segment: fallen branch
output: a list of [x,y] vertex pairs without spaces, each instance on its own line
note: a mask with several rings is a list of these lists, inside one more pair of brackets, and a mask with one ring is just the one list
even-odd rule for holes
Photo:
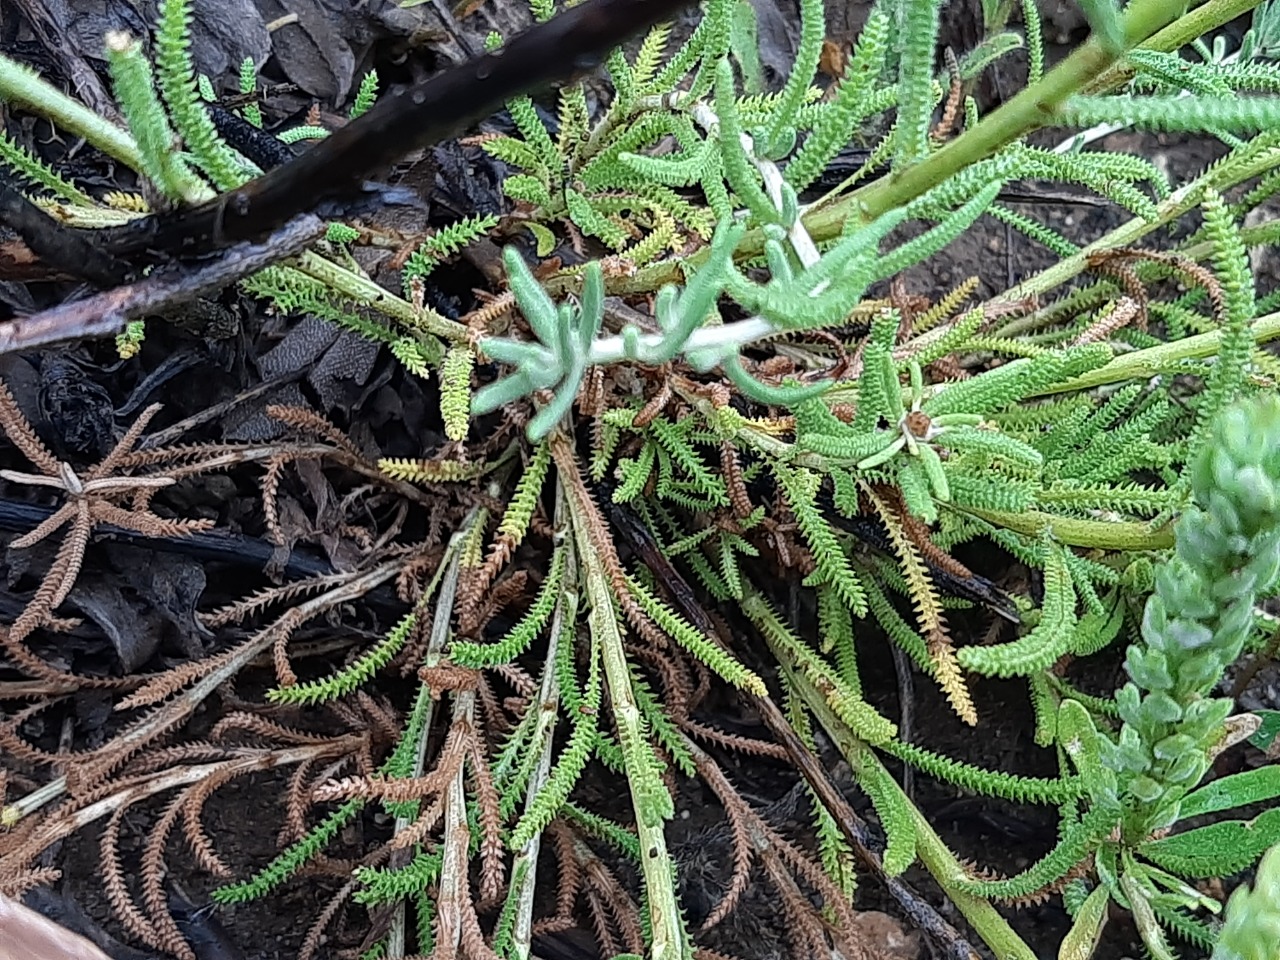
[[71,340],[112,336],[122,332],[129,321],[168,310],[219,291],[251,274],[300,253],[323,234],[325,227],[321,219],[305,213],[291,220],[261,242],[238,244],[219,254],[216,260],[197,267],[176,266],[160,270],[139,281],[0,324],[0,355]]

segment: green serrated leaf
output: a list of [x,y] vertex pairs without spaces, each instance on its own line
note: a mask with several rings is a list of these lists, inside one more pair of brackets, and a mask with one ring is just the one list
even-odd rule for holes
[[1231,820],[1212,824],[1143,844],[1139,848],[1140,854],[1174,873],[1191,878],[1222,876],[1249,866],[1273,844],[1280,841],[1280,806],[1267,811],[1252,820]]
[[1099,736],[1091,716],[1081,703],[1067,698],[1059,707],[1057,718],[1057,732],[1058,742],[1070,757],[1080,775],[1082,782],[1092,791],[1109,784],[1111,791],[1115,791],[1115,774],[1103,765],[1099,743]]
[[536,244],[536,253],[539,258],[544,258],[550,255],[554,249],[557,242],[556,236],[550,229],[539,223],[529,222],[524,225],[533,234]]
[[1089,960],[1097,946],[1107,918],[1106,911],[1109,900],[1109,892],[1105,886],[1100,885],[1091,892],[1075,916],[1073,925],[1061,942],[1057,960]]
[[1280,797],[1280,765],[1270,765],[1221,778],[1190,794],[1182,800],[1179,815],[1181,819],[1227,810]]

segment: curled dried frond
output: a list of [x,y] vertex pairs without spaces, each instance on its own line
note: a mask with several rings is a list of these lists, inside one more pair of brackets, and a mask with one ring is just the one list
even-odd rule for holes
[[144,845],[141,866],[143,902],[152,924],[166,951],[185,960],[195,960],[195,955],[186,941],[169,911],[164,883],[165,870],[164,857],[168,839],[181,813],[185,798],[182,794],[173,798],[149,833]]
[[472,736],[470,745],[468,761],[475,796],[479,811],[479,819],[482,833],[480,849],[481,867],[479,891],[479,902],[483,905],[497,902],[502,895],[504,876],[504,845],[501,832],[502,822],[498,795],[480,737]]
[[31,463],[44,474],[51,477],[58,476],[58,461],[39,438],[34,429],[21,410],[5,382],[0,379],[0,428]]
[[[592,905],[597,929],[616,930],[622,939],[617,952],[624,950],[643,955],[643,941],[638,908],[617,877],[600,858],[588,853],[585,857],[585,888],[589,901]],[[609,939],[614,939],[610,932]]]
[[482,463],[463,463],[453,459],[443,460],[393,458],[382,458],[377,463],[378,468],[387,476],[397,480],[423,484],[438,484],[462,482],[479,478],[489,471],[490,465]]
[[285,537],[279,522],[278,492],[284,469],[288,462],[283,456],[270,460],[261,481],[264,521],[270,541],[278,546],[285,544]]
[[344,573],[317,576],[274,587],[265,588],[240,600],[199,616],[202,623],[208,628],[212,629],[234,623],[239,623],[272,605],[285,603],[304,595],[332,587],[349,580],[351,575]]
[[904,528],[901,516],[889,506],[872,486],[862,483],[862,490],[885,525],[898,557],[900,569],[908,586],[921,631],[927,639],[928,648],[934,668],[934,676],[957,715],[968,724],[977,725],[977,713],[968,686],[963,678],[943,613],[942,602],[916,542]]
[[74,677],[55,669],[27,650],[22,642],[36,630],[57,622],[55,611],[69,594],[79,574],[93,529],[106,523],[147,536],[160,538],[183,537],[210,528],[214,521],[169,519],[151,512],[149,505],[154,490],[174,484],[174,477],[161,475],[125,476],[126,462],[159,406],[148,407],[100,462],[79,474],[70,464],[56,460],[41,444],[5,386],[0,383],[0,426],[39,471],[38,475],[0,469],[0,476],[13,483],[55,488],[63,494],[63,503],[45,520],[10,544],[11,548],[26,549],[67,528],[54,559],[29,603],[2,637],[5,650],[18,665],[37,678],[52,681],[70,681],[81,687],[110,688],[122,685],[118,679]]
[[255,714],[242,711],[226,714],[208,733],[213,740],[221,740],[233,731],[250,733],[276,743],[319,743],[329,741],[330,737],[307,733]]
[[273,404],[267,406],[265,411],[268,416],[288,427],[296,433],[312,439],[320,439],[326,441],[355,459],[364,459],[362,453],[348,437],[332,423],[312,410],[304,407]]
[[1126,296],[1119,299],[1111,308],[1092,323],[1075,338],[1074,345],[1082,345],[1095,342],[1104,342],[1113,334],[1133,321],[1141,311],[1141,306],[1134,300]]
[[350,880],[329,899],[309,928],[304,938],[298,953],[298,960],[312,960],[326,941],[324,935],[327,928],[340,911],[345,906],[356,886],[355,880]]
[[394,850],[408,849],[422,843],[437,829],[444,813],[444,794],[441,793],[419,813],[418,817],[407,827],[396,834],[389,844],[390,848]]
[[686,717],[679,720],[681,728],[694,737],[726,748],[738,752],[754,756],[768,757],[780,760],[787,760],[789,755],[784,747],[779,744],[749,738],[723,731],[713,726]]
[[[136,906],[129,890],[119,858],[119,832],[124,814],[128,808],[122,806],[110,818],[102,835],[100,863],[103,875],[105,893],[113,912],[131,935],[158,950],[166,949],[150,921]],[[189,952],[184,940],[182,946]]]
[[430,687],[433,697],[438,698],[444,694],[475,690],[480,682],[480,676],[478,671],[452,663],[445,662],[421,668],[417,675]]
[[189,789],[182,795],[180,807],[183,820],[183,835],[196,861],[202,869],[217,878],[225,881],[233,879],[235,871],[217,854],[213,841],[206,832],[200,818],[202,808],[214,791],[238,774],[230,769],[223,774],[211,776],[201,783]]
[[[28,890],[54,885],[61,878],[62,872],[58,868],[45,867],[0,874],[0,897],[20,898]],[[4,921],[0,919],[0,927],[4,926]]]
[[750,881],[751,868],[755,855],[751,826],[753,815],[746,802],[710,758],[700,752],[693,754],[699,772],[714,791],[724,808],[728,820],[733,843],[733,871],[723,897],[711,910],[702,924],[704,932],[716,926],[736,908]]

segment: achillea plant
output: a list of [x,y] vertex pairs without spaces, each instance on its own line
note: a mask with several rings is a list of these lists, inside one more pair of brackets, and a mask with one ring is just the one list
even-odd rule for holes
[[1149,951],[1160,959],[1174,956],[1161,926],[1208,943],[1214,932],[1190,912],[1211,903],[1185,880],[1228,875],[1250,866],[1280,835],[1280,808],[1272,808],[1251,821],[1227,820],[1169,835],[1178,821],[1280,798],[1280,767],[1264,767],[1199,786],[1215,755],[1256,728],[1246,716],[1229,723],[1234,701],[1212,696],[1225,671],[1239,657],[1252,630],[1256,601],[1271,594],[1280,578],[1280,399],[1270,396],[1231,405],[1207,427],[1204,446],[1189,470],[1194,505],[1177,522],[1175,555],[1155,573],[1155,593],[1146,603],[1141,642],[1130,646],[1125,665],[1131,679],[1115,696],[1120,729],[1113,735],[1098,731],[1084,704],[1067,699],[1058,711],[1058,739],[1080,774],[1088,806],[1069,816],[1059,847],[1019,877],[994,882],[966,881],[966,891],[1000,897],[1025,897],[1053,882],[1092,854],[1098,883],[1079,909],[1073,940],[1094,943],[1105,919],[1108,896],[1132,911]]

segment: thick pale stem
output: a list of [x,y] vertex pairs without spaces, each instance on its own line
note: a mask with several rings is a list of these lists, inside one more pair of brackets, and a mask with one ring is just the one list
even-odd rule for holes
[[0,100],[21,105],[50,120],[63,131],[84,139],[105,153],[137,171],[142,169],[142,158],[135,141],[128,133],[98,115],[84,105],[63,93],[45,81],[34,71],[0,54]]
[[[452,613],[458,584],[459,564],[462,544],[477,522],[482,522],[488,515],[477,508],[472,510],[458,531],[452,537],[445,557],[424,594],[424,602],[435,594],[436,585],[440,587],[424,664],[429,667],[437,665],[443,656],[449,638]],[[423,683],[419,691],[418,698],[424,717],[415,751],[412,776],[419,777],[424,773],[427,745],[430,737],[435,701],[428,685]],[[405,955],[407,926],[405,905],[402,900],[396,907],[387,939],[387,957],[394,960]],[[403,815],[395,820],[394,833],[398,834],[409,827],[411,820]],[[458,776],[463,776],[460,766]]]
[[[1139,45],[1143,49],[1161,52],[1173,52],[1258,6],[1262,0],[1211,0],[1189,11]],[[1128,63],[1122,62],[1114,65],[1094,81],[1086,85],[1082,92],[1092,95],[1107,92],[1118,88],[1132,78],[1135,71]]]
[[[576,621],[578,611],[577,558],[572,538],[565,541],[566,557],[566,571],[559,602],[553,615],[538,700],[535,707],[539,712],[529,748],[541,750],[537,764],[530,778],[526,799],[526,813],[530,810],[549,777],[553,754],[554,733],[559,714],[559,688],[555,668],[559,638],[566,625],[572,626]],[[537,878],[536,870],[541,838],[540,831],[517,853],[512,868],[512,878],[522,878],[512,937],[513,952],[516,960],[529,960],[531,953],[534,900]],[[563,484],[557,486],[555,518],[556,526],[556,546],[566,538],[565,524],[569,513]]]
[[[868,223],[889,210],[900,208],[971,164],[995,155],[1002,147],[1052,123],[1054,112],[1067,98],[1081,91],[1118,61],[1116,56],[1091,39],[1036,83],[1027,88],[962,135],[917,165],[880,179],[839,200],[812,208],[802,219],[810,235],[819,242],[839,235],[851,218]],[[1125,34],[1128,47],[1143,45],[1162,30],[1175,31],[1167,36],[1181,37],[1195,25],[1196,36],[1232,20],[1240,11],[1257,5],[1257,0],[1214,0],[1180,16],[1180,4],[1171,0],[1135,0],[1125,13]],[[669,260],[654,265],[628,278],[615,278],[608,287],[611,294],[650,292],[666,283],[678,281],[684,269],[683,261]],[[763,249],[763,233],[757,229],[746,235],[738,251],[741,257],[757,256]],[[547,286],[557,294],[573,287],[574,278],[557,278]],[[707,254],[702,250],[691,259],[700,263]]]
[[[1207,358],[1219,353],[1222,330],[1214,330],[1119,356],[1105,365],[1079,377],[1043,389],[1035,396],[1041,396],[1092,389],[1102,385],[1149,378],[1174,372],[1177,365],[1186,360]],[[1280,338],[1280,311],[1254,320],[1251,325],[1253,339],[1259,344]]]
[[666,846],[663,820],[653,816],[653,797],[645,792],[650,788],[666,790],[642,751],[652,751],[634,692],[609,580],[600,552],[590,533],[593,526],[589,511],[595,511],[577,468],[572,449],[561,436],[552,441],[554,454],[568,492],[569,511],[589,604],[588,623],[593,642],[599,643],[613,718],[617,726],[635,818],[641,854],[641,869],[647,894],[652,942],[650,960],[682,960],[692,952],[684,941],[675,889],[673,863]]
[[[439,928],[436,948],[443,955],[456,957],[464,926],[463,911],[472,910],[467,857],[470,841],[470,832],[466,817],[465,766],[459,761],[456,773],[449,783],[445,796],[443,854],[437,905]],[[455,694],[452,722],[474,732],[474,709],[476,695],[474,691],[461,691]]]
[[[815,239],[822,240],[838,235],[850,218],[858,218],[867,224],[886,212],[901,207],[940,184],[959,171],[996,154],[1002,148],[1051,123],[1056,109],[1118,58],[1096,39],[1092,38],[1037,83],[1032,84],[977,125],[918,164],[869,185],[846,198],[806,216],[806,224]],[[1127,46],[1136,46],[1177,17],[1179,5],[1168,0],[1135,0],[1126,11],[1125,28]]]
[[348,270],[317,254],[307,251],[300,256],[295,265],[298,270],[337,292],[345,295],[358,302],[366,304],[409,328],[422,330],[453,342],[467,343],[469,331],[465,325],[450,320],[430,308],[417,309],[413,305],[388,291],[372,280]]

